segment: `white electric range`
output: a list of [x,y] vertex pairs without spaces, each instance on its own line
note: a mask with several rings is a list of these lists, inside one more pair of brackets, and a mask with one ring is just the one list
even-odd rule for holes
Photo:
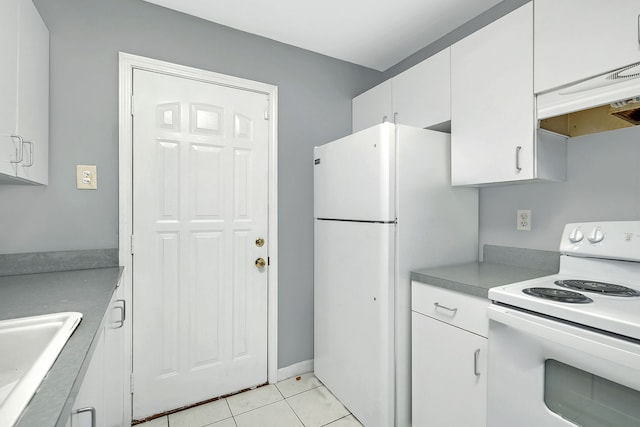
[[640,425],[640,221],[567,224],[560,242],[560,268],[558,274],[494,288],[488,292],[493,303],[488,310],[490,322],[489,340],[488,423],[489,427],[578,426],[589,427],[602,426],[623,427]]

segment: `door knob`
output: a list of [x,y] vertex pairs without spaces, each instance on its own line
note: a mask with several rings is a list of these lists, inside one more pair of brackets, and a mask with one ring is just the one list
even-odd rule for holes
[[255,264],[257,268],[264,268],[266,264],[266,262],[263,258],[259,258],[255,260]]
[[264,245],[265,241],[263,238],[260,238],[256,239],[255,243],[257,247],[262,247]]

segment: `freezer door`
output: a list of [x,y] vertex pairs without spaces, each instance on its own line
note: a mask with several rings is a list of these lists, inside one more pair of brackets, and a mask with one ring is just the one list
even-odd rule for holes
[[343,138],[315,148],[314,153],[314,217],[354,220],[377,221],[395,221],[394,195],[395,127],[388,122],[364,130]]
[[393,313],[394,277],[393,259],[395,225],[385,224],[315,220],[314,291],[314,369],[316,375],[366,427],[388,427],[394,425],[394,317]]

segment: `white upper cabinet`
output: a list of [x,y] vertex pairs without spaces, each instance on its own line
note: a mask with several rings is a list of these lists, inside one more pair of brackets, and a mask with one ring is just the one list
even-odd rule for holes
[[17,176],[41,184],[48,184],[48,148],[49,126],[49,33],[37,10],[31,0],[20,0],[19,14],[18,69],[18,117],[16,129],[16,133],[31,143],[24,146],[24,161],[18,164]]
[[383,122],[384,118],[389,121],[393,121],[392,88],[392,83],[390,79],[380,84],[356,97],[352,101],[352,132],[357,132]]
[[539,93],[614,70],[633,63],[640,62],[640,0],[535,0],[535,92]]
[[18,0],[1,0],[0,5],[0,50],[1,54],[0,61],[0,174],[8,176],[16,176],[16,165],[10,161],[16,161],[16,145],[11,137],[15,130],[17,115],[16,107],[17,103],[17,59],[18,31],[17,27],[18,7]]
[[3,0],[0,10],[0,42],[3,54],[0,58],[0,172],[3,182],[16,178],[21,182],[47,184],[48,180],[49,91],[49,32],[31,0]]
[[398,115],[397,119],[399,123],[420,128],[430,127],[450,121],[451,117],[450,78],[450,48],[447,48],[400,74],[392,79],[392,89],[393,109]]
[[442,51],[398,75],[386,81],[353,99],[353,133],[382,122],[385,116],[391,123],[396,119],[398,123],[421,128],[428,128],[450,121],[450,48]]
[[542,179],[565,180],[566,138],[537,131],[533,84],[533,3],[528,3],[451,46],[451,133],[452,185],[481,185]]

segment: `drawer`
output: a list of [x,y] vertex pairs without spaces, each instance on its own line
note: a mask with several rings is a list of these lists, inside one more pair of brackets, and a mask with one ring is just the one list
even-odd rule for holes
[[431,285],[425,284],[420,282],[412,281],[412,311],[417,312],[485,337],[488,337],[488,325],[487,308],[491,302],[487,299],[465,294]]

